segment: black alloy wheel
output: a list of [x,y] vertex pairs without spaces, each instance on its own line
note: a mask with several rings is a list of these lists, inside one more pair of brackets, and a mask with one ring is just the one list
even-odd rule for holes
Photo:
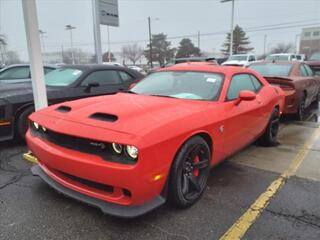
[[303,120],[303,117],[305,113],[305,103],[306,97],[304,96],[300,101],[298,107],[296,116],[296,120],[301,121]]
[[181,207],[188,207],[195,203],[201,196],[205,189],[208,177],[210,170],[210,166],[211,154],[210,149],[207,143],[203,138],[199,136],[195,136],[188,140],[182,147],[176,157],[173,164],[171,172],[170,181],[170,190],[169,194],[170,198],[175,205]]
[[279,110],[278,108],[274,108],[265,131],[262,136],[258,139],[258,144],[259,144],[263,146],[275,146],[277,143],[277,138],[279,130],[280,124],[280,119]]

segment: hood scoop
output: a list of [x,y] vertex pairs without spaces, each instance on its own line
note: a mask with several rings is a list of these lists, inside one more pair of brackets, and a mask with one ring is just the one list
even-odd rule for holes
[[91,115],[90,116],[89,118],[101,121],[110,122],[114,122],[118,120],[118,117],[115,115],[104,113],[95,113]]
[[71,111],[71,107],[67,106],[59,106],[59,107],[55,109],[57,111],[62,113],[66,113]]

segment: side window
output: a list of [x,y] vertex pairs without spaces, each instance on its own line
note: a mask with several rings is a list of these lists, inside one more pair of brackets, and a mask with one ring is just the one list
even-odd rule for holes
[[91,73],[82,81],[81,86],[88,86],[88,85],[93,83],[97,83],[100,85],[120,84],[122,83],[120,76],[117,71],[113,70],[103,70],[99,71],[96,71],[92,73]]
[[240,74],[233,76],[233,77],[230,84],[227,95],[227,100],[233,100],[238,98],[239,96],[240,91],[244,90],[248,90],[256,92],[256,90],[253,84],[253,82],[249,74]]
[[256,94],[260,89],[261,89],[263,85],[262,84],[255,76],[251,75],[250,76],[250,77],[254,86]]
[[9,79],[7,80],[14,79],[26,79],[30,77],[30,71],[29,67],[14,67],[9,69],[8,69],[0,73],[0,79]]
[[134,78],[132,76],[127,73],[123,71],[119,71],[119,72],[121,79],[125,82],[130,81]]
[[302,63],[300,66],[300,76],[308,76],[307,70],[306,69],[303,65]]
[[252,55],[249,56],[249,61],[255,61],[255,57]]
[[46,74],[56,69],[52,68],[44,67],[44,74]]
[[303,65],[307,72],[308,76],[313,76],[314,74],[312,70],[308,65],[305,64]]

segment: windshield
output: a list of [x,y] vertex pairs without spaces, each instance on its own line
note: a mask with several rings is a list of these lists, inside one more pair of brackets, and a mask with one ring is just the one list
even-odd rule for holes
[[287,61],[289,59],[289,55],[270,55],[266,57],[266,60],[269,61],[278,60],[283,61]]
[[310,60],[315,60],[320,61],[320,52],[318,53],[314,53],[310,58]]
[[73,83],[81,76],[83,72],[82,71],[78,69],[67,68],[63,68],[61,69],[57,69],[50,72],[46,75],[45,74],[46,85],[49,86],[67,86]]
[[289,76],[292,66],[292,64],[273,64],[269,63],[271,64],[262,64],[250,65],[249,68],[254,70],[261,74],[263,76]]
[[159,96],[179,98],[184,99],[207,100],[216,100],[219,96],[220,91],[224,78],[222,74],[214,73],[201,72],[183,71],[165,71],[161,72],[157,72],[150,75],[136,85],[132,90],[132,92],[145,95],[155,95]]
[[229,60],[245,61],[247,60],[247,55],[234,55],[230,57]]

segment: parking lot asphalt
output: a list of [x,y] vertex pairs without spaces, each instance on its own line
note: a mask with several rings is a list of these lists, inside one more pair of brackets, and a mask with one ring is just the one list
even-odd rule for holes
[[[97,209],[84,205],[55,192],[38,178],[31,175],[30,170],[31,164],[22,160],[22,154],[28,149],[23,143],[17,144],[13,142],[0,143],[0,239],[134,239],[218,239],[249,209],[251,205],[268,187],[277,178],[287,169],[294,158],[305,146],[304,144],[318,128],[319,124],[315,122],[301,122],[283,121],[279,137],[279,145],[271,148],[265,148],[253,145],[240,152],[212,170],[206,191],[201,200],[191,208],[183,210],[176,209],[167,204],[144,216],[129,220],[116,218],[104,215]],[[288,179],[270,201],[269,205],[261,211],[261,214],[244,234],[243,239],[320,239],[320,153],[320,138],[311,147],[305,150],[306,155],[294,176]]]

